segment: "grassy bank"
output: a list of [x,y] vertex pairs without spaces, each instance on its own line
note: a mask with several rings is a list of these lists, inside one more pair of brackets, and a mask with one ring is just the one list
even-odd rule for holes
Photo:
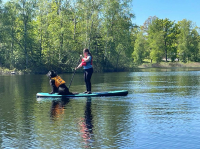
[[198,62],[191,62],[187,63],[177,62],[162,62],[160,63],[145,63],[141,65],[138,66],[138,68],[200,68],[200,63]]

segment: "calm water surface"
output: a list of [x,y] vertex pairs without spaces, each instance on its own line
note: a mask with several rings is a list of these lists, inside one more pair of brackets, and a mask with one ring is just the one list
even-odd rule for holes
[[[93,91],[120,90],[128,90],[129,94],[125,97],[95,97],[89,98],[51,99],[36,99],[36,92],[50,92],[50,88],[48,82],[48,78],[44,75],[26,75],[0,76],[0,148],[100,148],[134,148],[138,149],[169,148],[186,148],[191,149],[200,148],[200,71],[171,71],[158,71],[122,73],[110,73],[94,74],[92,79],[93,87]],[[82,74],[76,74],[76,75],[70,90],[76,92],[84,92],[85,88]],[[61,75],[68,83],[71,78],[71,74],[63,74]]]

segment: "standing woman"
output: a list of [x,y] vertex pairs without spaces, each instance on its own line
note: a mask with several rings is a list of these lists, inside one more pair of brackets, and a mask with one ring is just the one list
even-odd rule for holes
[[84,77],[86,85],[86,90],[88,90],[83,93],[91,94],[91,78],[93,73],[92,60],[92,56],[89,50],[88,49],[84,49],[83,52],[84,58],[81,54],[80,57],[82,58],[82,62],[80,63],[78,67],[74,68],[77,69],[79,69],[77,68],[83,67],[85,72],[84,73]]

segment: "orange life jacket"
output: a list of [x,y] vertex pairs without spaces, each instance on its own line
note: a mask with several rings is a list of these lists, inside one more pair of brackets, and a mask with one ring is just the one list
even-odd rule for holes
[[50,79],[54,79],[55,81],[55,86],[58,87],[61,85],[66,83],[60,76],[56,76],[56,77]]

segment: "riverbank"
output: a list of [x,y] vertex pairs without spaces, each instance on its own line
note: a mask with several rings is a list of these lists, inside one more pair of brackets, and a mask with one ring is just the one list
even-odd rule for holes
[[[143,63],[142,65],[136,66],[133,68],[129,68],[131,69],[126,71],[133,71],[139,69],[157,68],[162,68],[160,69],[164,68],[168,69],[175,68],[173,69],[182,68],[199,68],[200,70],[200,62],[192,62],[188,63],[176,62],[163,62],[159,63]],[[18,74],[44,74],[44,72],[43,71],[39,72],[38,71],[36,72],[32,71],[28,70],[30,71],[25,71],[14,69],[10,70],[6,68],[1,68],[0,66],[0,75]],[[113,72],[111,71],[105,71],[108,72]],[[68,73],[70,73],[69,71]]]
[[138,68],[200,68],[200,63],[198,62],[183,63],[181,62],[163,62],[159,63],[143,63],[143,64],[138,66]]
[[21,71],[16,69],[9,70],[8,68],[1,68],[0,66],[0,74],[3,75],[16,74],[23,74],[25,73]]

